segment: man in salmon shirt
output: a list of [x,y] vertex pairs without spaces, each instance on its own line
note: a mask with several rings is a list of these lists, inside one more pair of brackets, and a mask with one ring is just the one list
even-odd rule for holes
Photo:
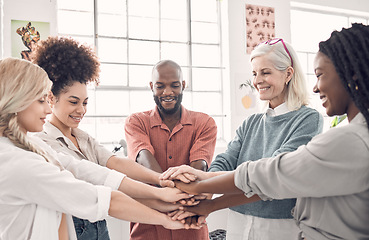
[[[150,86],[153,93],[154,100],[157,106],[152,110],[133,114],[127,118],[125,125],[125,130],[128,149],[128,155],[129,159],[134,159],[139,163],[148,168],[161,173],[171,167],[177,166],[185,164],[201,170],[206,171],[211,162],[213,157],[217,134],[217,129],[215,121],[209,115],[202,113],[188,110],[181,105],[185,84],[180,66],[172,60],[164,60],[157,63],[154,67],[152,73],[152,79]],[[160,226],[135,223],[131,223],[131,240],[186,240],[190,239],[203,240],[209,239],[208,228],[205,226],[198,230],[172,230],[166,229]]]

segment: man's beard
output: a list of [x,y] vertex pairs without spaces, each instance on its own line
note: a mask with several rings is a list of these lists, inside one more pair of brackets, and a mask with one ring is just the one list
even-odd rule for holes
[[161,112],[165,114],[170,115],[174,114],[180,108],[183,96],[183,92],[176,97],[174,97],[174,99],[176,102],[175,106],[171,109],[165,109],[162,105],[159,99],[159,98],[160,97],[154,96],[154,100],[160,111]]

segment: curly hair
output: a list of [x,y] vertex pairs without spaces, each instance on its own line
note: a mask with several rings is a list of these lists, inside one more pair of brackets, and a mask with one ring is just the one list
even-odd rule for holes
[[365,118],[369,128],[369,26],[355,23],[349,28],[343,28],[342,31],[333,31],[329,39],[319,43],[319,51],[328,56],[332,62],[342,82],[344,87]]
[[50,79],[54,83],[51,90],[56,97],[62,92],[66,92],[66,88],[74,84],[76,81],[84,84],[91,83],[99,84],[100,63],[93,49],[87,45],[81,44],[77,41],[68,37],[48,37],[48,39],[40,41],[32,52],[31,57],[32,62],[38,65],[46,71]]

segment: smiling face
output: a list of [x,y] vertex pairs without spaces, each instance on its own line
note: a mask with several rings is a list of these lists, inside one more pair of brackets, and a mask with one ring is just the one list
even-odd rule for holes
[[285,102],[285,97],[287,89],[286,83],[290,81],[294,70],[290,67],[284,71],[280,71],[275,68],[271,60],[268,59],[266,55],[253,58],[251,62],[252,64],[253,84],[258,91],[260,96],[261,100],[269,101],[269,107],[274,108]]
[[171,115],[178,112],[180,108],[182,100],[183,92],[185,85],[185,81],[181,81],[178,69],[174,66],[170,64],[166,64],[158,67],[156,75],[157,75],[156,79],[150,82],[150,86],[153,92],[154,98],[160,112],[167,115]]
[[52,107],[52,113],[50,121],[53,125],[57,127],[64,133],[65,130],[69,130],[72,128],[77,128],[85,113],[86,113],[88,100],[87,85],[83,83],[78,82],[74,82],[73,85],[65,88],[66,91],[62,91],[58,96],[50,95],[49,100]]
[[348,119],[351,120],[358,112],[358,110],[348,93],[343,86],[341,81],[338,75],[332,62],[324,53],[318,52],[315,57],[314,64],[315,73],[317,78],[317,82],[314,88],[314,92],[319,94],[322,101],[322,105],[326,108],[326,112],[328,116],[341,115],[347,113]]
[[17,121],[19,125],[21,131],[25,133],[28,132],[38,132],[42,131],[43,127],[43,125],[45,122],[46,116],[51,113],[51,110],[46,100],[47,96],[46,95],[41,98],[35,101],[28,107],[24,110],[20,112],[17,113]]

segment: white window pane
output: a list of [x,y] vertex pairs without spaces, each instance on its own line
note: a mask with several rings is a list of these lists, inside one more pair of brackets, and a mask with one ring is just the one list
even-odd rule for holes
[[[124,138],[125,134],[124,128],[125,118],[121,117],[114,117],[112,118],[97,118],[96,121],[96,139],[101,143],[106,143],[104,144],[115,142],[119,142],[119,140]],[[109,149],[108,147],[108,150],[113,151],[114,148]]]
[[193,102],[195,103],[192,110],[206,113],[212,115],[222,114],[222,105],[221,94],[219,93],[210,93],[200,92],[202,93],[193,92]]
[[[333,30],[340,30],[344,27],[348,27],[348,23],[347,18],[342,16],[325,14],[308,12],[296,10],[291,10],[291,19],[293,19],[291,22],[291,32],[293,32],[292,37],[292,44],[296,50],[300,51],[317,52],[318,50],[318,45],[320,41],[328,39],[330,35]],[[307,18],[310,21],[306,21]]]
[[306,73],[314,74],[315,73],[314,68],[314,63],[315,55],[317,54],[313,53],[309,53],[308,56],[308,68]]
[[313,91],[314,86],[316,85],[317,79],[315,75],[316,74],[308,74],[306,79],[307,85],[306,83],[308,94],[309,92],[309,95],[313,96],[313,95],[320,99],[318,94],[317,96]]
[[99,57],[102,62],[116,62],[123,63],[127,62],[127,45],[126,40],[121,39],[117,39],[99,38],[98,41],[98,53]]
[[98,17],[98,35],[107,36],[122,37],[126,37],[126,17],[123,15],[100,14],[99,14]]
[[192,62],[194,66],[208,66],[219,67],[220,65],[220,61],[219,48],[218,46],[208,45],[203,45],[193,44],[192,47]]
[[116,64],[101,64],[100,83],[100,85],[104,85],[123,86],[127,86],[127,67],[126,65]]
[[186,20],[187,18],[187,0],[161,0],[161,17],[165,19],[177,19]]
[[166,20],[162,20],[161,23],[161,40],[172,41],[187,42],[188,40],[188,31],[187,22],[183,21]]
[[300,64],[304,73],[306,74],[308,71],[307,72],[308,68],[308,57],[306,53],[297,52],[298,58],[300,62]]
[[186,89],[192,89],[192,86],[190,80],[188,76],[189,76],[189,71],[190,71],[188,67],[185,67],[181,66],[182,73],[183,77],[183,81],[184,80],[186,85],[185,88]]
[[128,0],[128,12],[129,16],[134,16],[151,17],[158,18],[159,16],[159,0]]
[[156,105],[153,98],[153,94],[152,92],[148,90],[149,91],[131,91],[130,94],[130,99],[131,105],[130,103],[131,110],[130,108],[130,113],[140,112],[143,111],[147,111],[153,109],[155,106]]
[[97,112],[95,110],[96,96],[95,87],[91,85],[88,85],[88,100],[86,116],[89,115],[93,115]]
[[100,13],[123,14],[124,16],[126,12],[126,1],[124,0],[98,0],[97,3],[97,8]]
[[213,0],[191,0],[191,20],[194,21],[217,22],[217,1]]
[[67,9],[81,11],[87,11],[92,12],[94,7],[94,1],[92,0],[77,0],[79,1],[73,0],[58,0],[57,3],[58,8],[61,9]]
[[187,109],[192,110],[193,110],[193,103],[192,96],[192,92],[189,92],[185,90],[183,93],[182,105]]
[[217,24],[211,23],[206,23],[192,22],[192,29],[191,27],[192,32],[191,34],[192,42],[201,43],[219,43],[218,26]]
[[112,115],[114,116],[125,115],[128,113],[129,107],[129,97],[127,92],[125,91],[117,91],[99,90],[101,91],[96,91],[96,114],[99,115]]
[[132,87],[148,87],[150,86],[149,83],[151,80],[152,71],[152,67],[150,66],[142,66],[130,65],[129,68],[129,81],[130,79],[129,86]]
[[221,70],[219,69],[208,69],[194,68],[192,74],[192,80],[193,90],[196,91],[220,91],[221,89]]
[[180,65],[188,65],[188,47],[186,44],[166,43],[162,43],[161,46],[161,59],[169,59],[174,61]]
[[157,42],[143,41],[139,41],[131,40],[133,41],[129,41],[129,62],[132,63],[137,63],[152,64],[152,65],[158,62],[159,60],[159,43]]
[[349,19],[350,25],[351,27],[352,23],[361,23],[365,25],[367,25],[367,21],[368,23],[367,19],[363,18],[355,17],[350,17]]
[[72,38],[79,42],[81,44],[85,44],[92,47],[92,49],[95,49],[94,44],[94,38],[92,36],[90,37],[73,36],[72,36]]
[[59,34],[82,35],[94,35],[93,22],[93,16],[92,12],[81,12],[63,11],[59,11],[58,14],[58,30]]
[[158,40],[159,38],[159,20],[157,19],[148,18],[134,17],[129,17],[129,25],[128,29],[129,29],[128,35],[130,38],[145,39]]

